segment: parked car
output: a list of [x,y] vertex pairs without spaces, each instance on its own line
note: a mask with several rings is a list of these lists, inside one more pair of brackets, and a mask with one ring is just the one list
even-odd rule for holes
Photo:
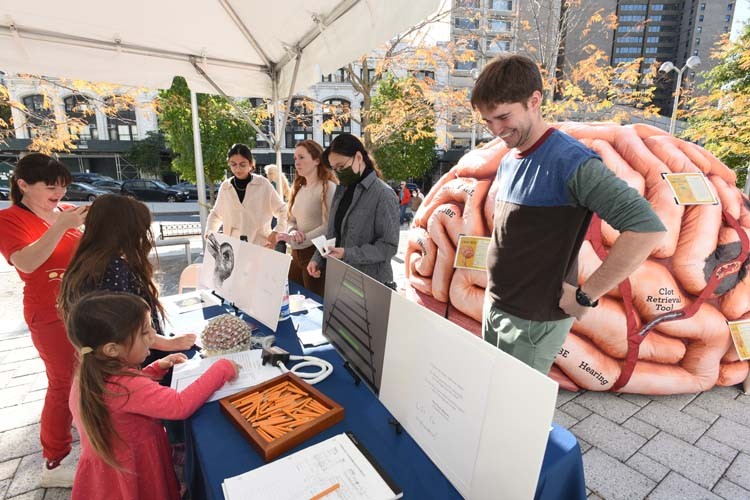
[[[179,183],[172,186],[172,188],[187,192],[188,194],[188,199],[198,200],[197,188],[196,184],[185,181]],[[210,196],[209,191],[209,187],[207,184],[205,187],[205,194],[207,200]]]
[[74,182],[85,183],[91,184],[95,181],[102,180],[115,180],[110,177],[102,175],[97,173],[81,172],[70,172]]
[[186,191],[172,188],[162,181],[146,179],[132,179],[123,181],[121,188],[121,194],[134,197],[139,200],[144,201],[164,201],[173,202],[178,201],[182,202],[186,200],[188,195]]
[[4,187],[0,186],[0,200],[9,200],[10,198],[10,190],[8,187]]
[[101,179],[103,180],[95,180],[90,184],[95,187],[109,192],[118,194],[121,193],[122,181]]
[[81,182],[73,182],[67,186],[67,190],[63,200],[89,201],[94,201],[97,197],[108,193],[109,192]]

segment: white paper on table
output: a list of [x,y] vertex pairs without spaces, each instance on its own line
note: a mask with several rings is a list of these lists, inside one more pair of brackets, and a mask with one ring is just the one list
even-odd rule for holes
[[[292,256],[213,232],[213,237],[220,246],[222,255],[232,255],[231,259],[226,258],[224,263],[217,264],[215,258],[207,249],[204,255],[204,260],[199,275],[199,284],[205,287],[215,289],[218,295],[231,302],[247,314],[272,330],[276,331],[290,263]],[[223,264],[231,264],[231,273],[222,272]]]
[[201,376],[212,365],[220,359],[230,359],[242,367],[237,379],[226,383],[212,395],[209,401],[214,401],[241,391],[282,374],[280,368],[269,365],[262,365],[261,358],[262,349],[257,349],[205,358],[195,357],[185,363],[175,365],[173,372],[171,386],[174,390],[182,391]]
[[220,304],[220,300],[215,296],[206,290],[197,290],[186,293],[160,297],[160,302],[166,311],[175,314],[181,314],[196,310],[200,310],[204,308]]
[[335,247],[336,239],[334,238],[330,239],[326,239],[325,235],[321,235],[310,240],[322,256],[327,256],[331,249]]
[[305,314],[295,315],[291,317],[298,337],[304,346],[317,346],[325,344],[329,342],[322,332],[323,312],[321,309],[312,309]]
[[[431,311],[394,293],[391,299],[384,365],[379,399],[466,499],[533,498],[549,435],[557,394],[557,384],[544,375]],[[409,318],[409,329],[403,327],[403,318]]]
[[269,498],[276,500],[295,500],[312,498],[334,485],[339,484],[340,488],[330,494],[330,499],[363,500],[389,500],[399,498],[387,484],[379,473],[346,434],[340,434],[266,465],[240,475],[225,479],[222,486],[226,500],[265,500]]

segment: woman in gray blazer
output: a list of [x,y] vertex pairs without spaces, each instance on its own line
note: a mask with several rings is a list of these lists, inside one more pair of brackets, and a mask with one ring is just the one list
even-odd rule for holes
[[[382,179],[382,174],[358,138],[350,134],[341,134],[336,137],[324,152],[322,157],[324,164],[334,171],[340,183],[335,191],[326,239],[336,238],[336,243],[326,257],[335,257],[377,280],[392,287],[393,278],[391,260],[397,251],[399,239],[399,216],[398,199],[395,193]],[[308,265],[308,273],[314,277],[320,277],[320,270],[324,265],[324,259],[317,250]]]

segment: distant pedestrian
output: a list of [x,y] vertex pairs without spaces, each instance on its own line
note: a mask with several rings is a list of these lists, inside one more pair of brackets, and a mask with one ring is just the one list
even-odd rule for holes
[[400,224],[408,223],[407,210],[410,208],[411,194],[409,190],[406,185],[405,181],[400,182],[399,206],[400,204]]
[[72,417],[68,404],[75,358],[74,350],[67,337],[65,327],[58,315],[56,304],[61,280],[76,249],[82,234],[78,228],[83,224],[88,206],[77,207],[60,203],[72,178],[67,168],[60,162],[44,154],[31,153],[19,160],[10,179],[11,206],[0,212],[0,251],[10,264],[14,266],[25,285],[23,302],[24,316],[31,334],[31,339],[44,363],[48,385],[41,417],[41,439],[44,461],[40,478],[40,487],[71,487],[76,467],[67,457],[71,450],[72,437],[71,430]]
[[412,193],[410,207],[412,214],[412,218],[416,213],[424,199],[424,197],[421,193],[417,187]]
[[148,304],[136,295],[121,293],[96,292],[84,297],[73,306],[68,319],[69,337],[79,354],[80,362],[70,396],[70,407],[81,438],[81,457],[71,496],[73,500],[104,498],[113,500],[150,499],[176,500],[180,499],[180,488],[174,471],[168,439],[160,419],[179,420],[188,418],[220,387],[237,376],[238,366],[230,360],[219,359],[187,388],[181,392],[159,385],[158,380],[175,365],[188,361],[183,353],[172,354],[140,369],[156,337]]

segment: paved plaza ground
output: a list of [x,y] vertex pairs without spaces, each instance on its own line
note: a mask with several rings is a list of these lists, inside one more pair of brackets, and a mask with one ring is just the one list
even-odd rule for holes
[[[561,390],[558,396],[555,422],[571,430],[579,440],[583,454],[588,498],[609,500],[630,499],[750,499],[750,396],[743,395],[738,387],[717,387],[706,393],[657,397],[584,391],[576,393]],[[0,497],[10,499],[67,499],[71,495],[68,489],[40,489],[38,483],[42,460],[39,439],[39,419],[46,386],[44,367],[31,343],[21,310],[22,287],[15,271],[0,258],[0,389]],[[174,251],[161,256],[159,279],[163,295],[176,293],[180,270],[186,265],[185,254],[173,247]],[[394,260],[397,281],[403,282],[403,260],[407,231],[402,231],[400,252]],[[200,240],[193,239],[193,256],[198,257]]]

